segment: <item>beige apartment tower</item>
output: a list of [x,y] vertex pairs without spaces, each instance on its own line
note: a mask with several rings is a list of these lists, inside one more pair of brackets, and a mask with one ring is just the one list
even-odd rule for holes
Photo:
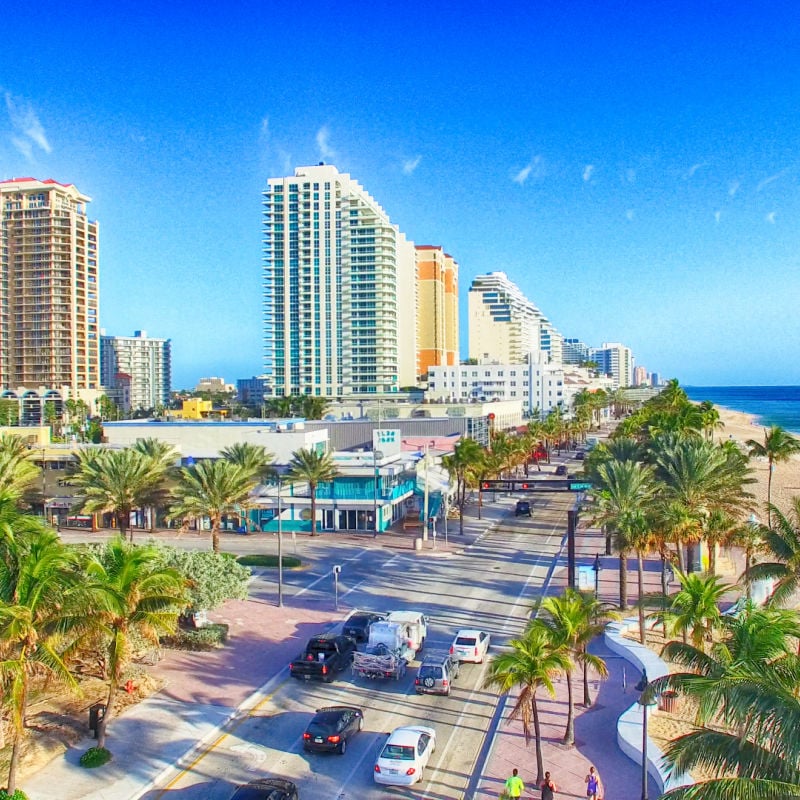
[[100,387],[99,344],[98,224],[86,216],[86,205],[91,199],[80,193],[74,185],[59,183],[51,179],[18,178],[0,182],[0,206],[2,210],[2,227],[0,231],[0,388],[13,389],[17,388],[66,390],[78,396]]
[[423,378],[431,367],[452,366],[459,363],[458,286],[458,265],[453,257],[443,251],[443,247],[431,245],[420,245],[415,247],[417,281],[417,325],[418,375]]

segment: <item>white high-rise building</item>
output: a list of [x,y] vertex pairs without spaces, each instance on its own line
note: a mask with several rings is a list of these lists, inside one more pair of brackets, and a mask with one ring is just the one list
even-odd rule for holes
[[307,394],[331,397],[370,393],[380,394],[396,392],[402,387],[417,384],[415,248],[391,221],[381,206],[351,177],[326,164],[297,168],[293,177],[270,178],[263,194],[263,264],[265,395]]
[[475,277],[470,287],[468,295],[469,330],[469,358],[482,362],[509,363],[524,363],[531,352],[543,352],[550,363],[561,363],[563,338],[542,313],[503,272],[493,272]]
[[100,343],[101,380],[109,397],[125,412],[142,409],[146,410],[167,406],[171,389],[171,341],[167,339],[148,337],[146,331],[135,331],[133,337],[107,336],[102,334]]
[[598,364],[598,371],[602,374],[611,375],[616,388],[633,386],[633,380],[634,360],[631,349],[620,343],[604,343],[598,348],[591,351],[592,360]]

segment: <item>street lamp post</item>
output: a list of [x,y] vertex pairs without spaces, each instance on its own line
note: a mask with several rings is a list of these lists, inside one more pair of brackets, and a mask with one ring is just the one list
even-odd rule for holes
[[642,706],[643,716],[642,755],[642,785],[641,800],[648,800],[648,771],[647,767],[648,759],[648,699],[646,696],[646,692],[649,685],[646,670],[643,669],[641,679],[634,688],[641,693],[638,703]]
[[282,538],[282,517],[281,496],[282,484],[281,477],[278,475],[278,606],[283,608],[283,566],[282,559],[283,555]]
[[380,527],[378,515],[379,471],[378,464],[378,460],[383,458],[383,453],[373,449],[373,509],[374,525],[373,538],[377,538],[380,531]]

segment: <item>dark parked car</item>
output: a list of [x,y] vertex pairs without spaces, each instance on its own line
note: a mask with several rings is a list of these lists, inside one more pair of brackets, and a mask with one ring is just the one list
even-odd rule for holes
[[266,778],[252,781],[239,787],[231,800],[300,800],[296,785],[288,780],[276,778]]
[[585,452],[583,451],[578,451],[574,457],[578,460],[584,460],[585,458]]
[[532,512],[530,502],[526,500],[520,500],[516,502],[515,512],[515,516],[532,516]]
[[346,620],[343,626],[343,635],[347,636],[358,642],[367,642],[369,637],[369,630],[372,623],[386,618],[386,614],[375,612],[355,612]]
[[567,468],[565,464],[561,464],[556,466],[555,475],[560,476],[567,476]]
[[359,708],[347,706],[332,706],[318,709],[303,735],[303,747],[307,751],[346,753],[348,739],[362,729],[363,723],[363,711]]

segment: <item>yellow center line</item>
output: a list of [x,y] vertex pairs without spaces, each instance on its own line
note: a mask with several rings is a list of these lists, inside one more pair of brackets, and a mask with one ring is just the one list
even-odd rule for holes
[[234,734],[240,725],[253,716],[266,704],[272,700],[277,693],[291,678],[287,677],[268,695],[245,713],[238,714],[228,723],[230,727],[211,744],[203,749],[201,753],[195,757],[193,761],[179,772],[167,785],[162,788],[156,796],[156,800],[159,800],[188,774],[192,772],[195,768],[206,756],[217,748],[225,739]]

